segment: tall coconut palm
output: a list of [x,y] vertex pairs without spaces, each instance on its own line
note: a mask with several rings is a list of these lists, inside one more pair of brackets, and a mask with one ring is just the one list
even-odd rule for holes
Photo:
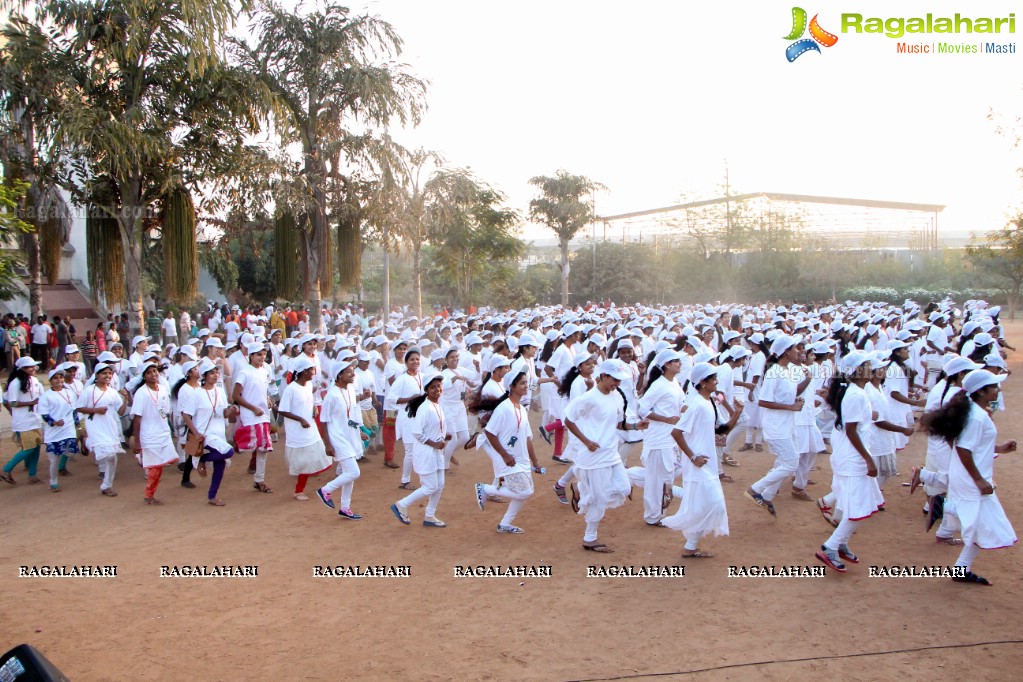
[[302,149],[301,179],[306,189],[303,206],[288,206],[292,210],[300,210],[308,215],[307,228],[301,231],[305,275],[313,327],[319,326],[323,281],[329,284],[333,276],[323,265],[329,256],[328,185],[331,158],[346,162],[350,156],[336,148],[355,127],[386,126],[392,119],[417,124],[424,109],[425,82],[412,75],[406,66],[390,61],[401,54],[402,42],[392,26],[376,16],[353,14],[348,8],[331,3],[306,13],[289,12],[271,0],[261,1],[256,12],[256,43],[233,40],[234,54],[241,64],[283,103],[284,115],[276,117],[276,129],[285,144],[299,143]]
[[[267,91],[224,64],[217,46],[233,23],[234,9],[230,0],[41,0],[31,18],[16,16],[16,20],[28,25],[47,26],[51,44],[38,49],[40,56],[62,65],[71,78],[60,89],[61,98],[45,128],[46,140],[38,142],[69,161],[60,171],[63,185],[77,202],[91,206],[117,221],[124,254],[124,288],[132,327],[143,329],[142,274],[143,240],[153,237],[150,228],[165,197],[177,188],[201,182],[207,170],[243,147],[244,135],[258,131],[261,114],[270,106]],[[178,249],[170,249],[164,257],[173,258]]]
[[581,175],[572,175],[560,169],[553,177],[545,176],[532,177],[529,182],[540,190],[540,196],[531,200],[529,213],[532,220],[553,229],[558,237],[560,252],[560,263],[562,287],[562,306],[569,305],[569,242],[583,227],[594,219],[592,204],[587,200],[593,191],[606,188],[601,184]]

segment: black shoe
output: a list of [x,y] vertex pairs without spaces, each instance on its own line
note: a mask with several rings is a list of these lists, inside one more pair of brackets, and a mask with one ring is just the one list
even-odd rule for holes
[[177,469],[183,473],[186,469],[186,465],[183,461],[177,465]]
[[195,484],[190,481],[186,480],[181,482],[181,486],[185,488],[195,488],[196,486]]
[[935,523],[943,518],[943,509],[945,500],[944,496],[939,494],[931,497],[929,505],[929,511],[927,516],[926,529],[929,532]]

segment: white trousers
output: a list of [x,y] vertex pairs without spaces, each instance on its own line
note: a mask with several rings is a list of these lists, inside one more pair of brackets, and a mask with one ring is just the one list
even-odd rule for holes
[[753,490],[761,495],[765,500],[770,501],[775,497],[782,483],[788,478],[795,474],[799,460],[799,455],[793,440],[790,436],[783,439],[768,439],[767,442],[771,450],[776,456],[775,464],[764,477],[751,486]]
[[354,458],[346,458],[338,462],[336,470],[337,477],[324,485],[323,490],[329,495],[340,488],[341,494],[340,509],[349,509],[351,505],[351,499],[355,481],[359,478],[361,474],[359,466],[357,462]]
[[[427,519],[434,517],[438,506],[445,483],[445,471],[441,469],[433,473],[419,475],[421,486],[396,504],[407,511],[414,504],[424,499],[428,499],[425,515]],[[405,459],[411,461],[411,450]]]
[[112,489],[116,471],[117,463],[117,455],[97,461],[99,470],[103,475],[103,480],[100,485],[100,490],[108,490]]

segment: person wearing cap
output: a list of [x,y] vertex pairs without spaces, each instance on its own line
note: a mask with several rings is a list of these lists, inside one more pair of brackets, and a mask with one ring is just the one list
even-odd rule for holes
[[511,501],[497,528],[498,533],[522,534],[524,529],[514,525],[515,518],[527,499],[532,496],[534,489],[531,472],[542,473],[533,448],[527,408],[521,403],[530,386],[524,368],[508,372],[503,383],[507,385],[508,391],[495,407],[485,428],[486,440],[483,445],[495,466],[495,483],[490,485],[482,483],[475,483],[475,492],[478,506],[482,512],[487,501],[499,495]]
[[[960,525],[954,514],[944,515],[945,496],[948,490],[948,475],[950,463],[956,454],[951,444],[941,437],[929,433],[927,444],[924,467],[913,469],[910,487],[911,495],[922,484],[928,497],[925,510],[927,515],[926,530],[930,530],[934,523],[940,519],[941,523],[936,533],[936,543],[961,546],[964,541],[954,536]],[[928,395],[924,409],[925,414],[942,408],[962,390],[962,382],[968,373],[982,367],[966,358],[956,356],[944,365]]]
[[87,375],[87,370],[86,365],[82,359],[82,354],[78,345],[72,343],[67,345],[64,350],[64,363],[72,363],[76,365],[78,369],[77,376],[78,379],[84,381]]
[[[330,469],[331,461],[327,456],[321,433],[317,427],[314,405],[313,375],[317,370],[313,360],[305,353],[296,357],[292,366],[293,379],[284,390],[278,412],[285,420],[285,456],[289,469],[289,474],[297,477],[294,495],[296,500],[305,501],[310,498],[303,492],[309,478]],[[253,487],[261,492],[273,492],[264,482],[255,482]]]
[[[79,371],[84,365],[71,361],[66,361],[57,368],[65,370],[64,385],[76,406],[85,384],[80,377],[84,377],[84,370],[80,376]],[[83,420],[79,419],[76,429],[76,437],[80,451],[84,456],[88,456],[89,452],[85,444],[85,429]],[[68,458],[64,458],[61,464],[59,475],[66,476],[72,475],[66,467]]]
[[[218,383],[219,368],[208,360],[195,367],[189,367],[186,375],[189,391],[179,393],[179,406],[185,433],[202,439],[201,456],[186,457],[188,466],[181,484],[186,487],[195,487],[194,484],[185,486],[188,475],[194,467],[204,477],[207,472],[207,464],[212,463],[213,471],[207,497],[208,504],[212,506],[224,506],[224,502],[217,495],[229,460],[235,453],[227,441],[227,419],[237,415],[238,408],[230,404],[224,391]],[[193,375],[200,377],[201,385],[192,379]]]
[[[983,364],[985,369],[996,375],[1010,374],[1004,359],[998,354],[992,353],[984,357]],[[1006,408],[1004,392],[1000,392],[999,396],[991,403],[992,411],[1005,411]]]
[[990,586],[990,581],[972,572],[972,564],[981,549],[997,549],[1012,546],[1018,539],[999,501],[993,476],[994,460],[999,455],[1017,451],[1017,443],[1013,439],[997,445],[997,430],[989,414],[991,404],[998,396],[1001,384],[1008,375],[995,375],[982,368],[968,372],[962,382],[962,391],[939,408],[924,415],[922,424],[925,431],[952,444],[955,451],[949,466],[948,479],[948,498],[944,504],[946,515],[955,514],[959,519],[962,529],[963,548],[954,565],[962,570],[952,580]]
[[385,407],[396,414],[395,427],[395,437],[402,440],[404,448],[401,478],[399,488],[413,491],[415,487],[411,482],[411,475],[413,471],[413,462],[412,455],[415,445],[414,435],[409,425],[410,417],[405,406],[415,397],[424,394],[424,379],[420,372],[421,360],[421,350],[414,346],[405,351],[403,357],[404,373],[397,377],[388,390]]
[[445,484],[445,467],[443,451],[451,436],[446,429],[443,410],[439,403],[442,390],[442,378],[439,374],[426,381],[420,393],[401,405],[408,418],[403,424],[403,431],[414,444],[411,449],[406,451],[405,461],[411,460],[415,472],[420,478],[420,488],[402,486],[413,491],[409,495],[391,505],[391,511],[401,523],[407,525],[411,523],[408,513],[413,504],[427,500],[423,523],[423,527],[444,528],[447,524],[435,516]]
[[685,398],[683,390],[676,380],[681,364],[681,356],[676,350],[664,349],[655,356],[646,386],[638,401],[637,415],[650,424],[644,434],[641,457],[644,475],[642,486],[644,490],[644,522],[652,526],[659,525],[673,496],[671,490],[672,482],[682,474],[682,466],[677,445],[671,435],[673,427],[679,422]]
[[112,367],[103,363],[97,363],[93,376],[93,382],[81,392],[76,408],[79,414],[85,415],[86,443],[88,449],[95,458],[102,477],[99,490],[103,496],[116,497],[117,493],[113,488],[118,456],[124,452],[123,443],[123,434],[120,418],[128,409],[129,404],[126,391],[121,393],[111,385],[115,375]]
[[178,456],[173,444],[168,418],[171,413],[169,390],[161,385],[159,366],[154,363],[144,363],[140,369],[142,382],[135,388],[131,408],[133,440],[136,459],[146,472],[147,480],[144,496],[145,504],[158,505],[163,503],[155,497],[164,467],[178,463]]
[[830,457],[833,475],[832,486],[835,510],[841,513],[842,519],[832,534],[815,554],[816,558],[827,566],[839,572],[846,572],[844,561],[859,563],[859,558],[849,549],[848,542],[863,520],[873,515],[885,504],[877,482],[877,468],[868,446],[871,425],[874,420],[874,412],[865,388],[873,373],[870,354],[859,350],[853,350],[841,360],[839,373],[831,380],[827,400],[836,414],[835,430],[832,441],[833,449]]
[[383,371],[386,391],[384,397],[383,409],[384,417],[382,432],[382,437],[384,448],[384,466],[390,468],[397,468],[400,466],[394,462],[395,456],[395,445],[398,437],[397,432],[397,425],[399,410],[392,397],[393,385],[405,371],[404,358],[409,345],[406,340],[396,340],[393,346],[392,353],[385,364]]
[[877,467],[877,483],[882,492],[886,482],[897,475],[898,471],[896,460],[897,436],[907,439],[914,433],[914,428],[904,423],[896,423],[903,416],[893,410],[894,401],[889,398],[884,385],[888,369],[890,350],[872,352],[870,381],[864,387],[872,406],[872,410],[877,415],[871,427],[868,447]]
[[729,534],[727,511],[720,476],[720,470],[714,437],[734,428],[741,412],[741,406],[726,422],[719,412],[714,396],[718,388],[717,368],[707,363],[699,363],[693,366],[690,380],[695,390],[686,399],[687,408],[671,431],[672,438],[685,459],[681,461],[682,475],[685,482],[684,494],[678,512],[661,520],[662,526],[682,532],[686,540],[681,554],[682,558],[710,558],[715,555],[699,547],[700,540],[710,535],[725,536]]
[[[916,374],[909,365],[909,344],[896,338],[888,341],[887,348],[890,352],[890,360],[885,369],[885,377],[883,383],[883,389],[889,401],[891,422],[900,426],[914,426],[913,409],[925,407],[925,400],[917,397],[914,386]],[[892,435],[897,451],[905,448],[909,440],[908,436],[893,431]]]
[[[364,427],[370,431],[369,440],[370,444],[378,437],[380,432],[378,416],[374,404],[374,398],[376,390],[376,380],[370,368],[371,362],[371,355],[365,351],[358,351],[356,357],[354,389],[359,400],[359,407],[362,417]],[[368,446],[360,451],[357,461],[365,458],[368,452]]]
[[768,350],[763,333],[755,332],[749,336],[748,340],[752,354],[748,362],[745,375],[746,383],[755,387],[748,391],[746,406],[744,410],[748,415],[744,446],[739,447],[738,452],[752,451],[759,452],[763,451],[762,411],[759,405],[759,395],[766,365]]
[[[565,401],[566,406],[593,388],[595,381],[593,377],[593,371],[598,362],[598,356],[583,351],[575,356],[574,365],[562,379],[559,394]],[[561,457],[554,460],[560,463],[570,465],[563,475],[556,482],[554,489],[559,501],[566,500],[565,490],[576,478],[574,469],[571,465],[575,458],[575,453],[581,448],[581,444],[569,433],[568,442]]]
[[[625,424],[625,406],[621,395],[617,390],[621,381],[628,378],[629,372],[620,361],[606,360],[595,369],[598,376],[595,387],[567,405],[565,411],[565,426],[583,445],[575,461],[579,492],[577,507],[579,515],[584,515],[586,526],[583,538],[584,549],[601,553],[613,553],[613,549],[598,540],[599,524],[607,510],[623,505],[631,491],[630,481],[617,450],[617,429],[646,428],[649,422],[643,421],[633,424]],[[576,489],[573,483],[573,499],[576,499]]]
[[925,385],[929,387],[934,385],[943,366],[951,358],[946,356],[949,349],[949,343],[946,331],[948,317],[937,311],[930,314],[929,318],[931,325],[926,335],[922,355],[923,361],[927,369]]
[[74,397],[64,386],[65,369],[55,368],[48,373],[50,389],[42,394],[39,401],[38,410],[43,423],[43,438],[49,462],[50,488],[51,492],[59,492],[58,472],[62,468],[66,469],[68,458],[79,453],[78,441],[76,436],[78,421]]
[[[735,441],[745,434],[748,417],[745,413],[745,399],[750,389],[755,387],[743,381],[743,365],[751,354],[749,350],[737,344],[727,346],[719,356],[718,379],[719,391],[723,397],[721,404],[729,415],[738,414],[735,428],[730,429],[722,444],[717,447],[721,465],[738,467],[739,463],[731,454]],[[727,330],[724,334],[726,344],[739,340],[739,334]],[[724,474],[722,469],[721,476],[722,482],[734,482],[731,476]],[[732,333],[735,337],[728,337]]]
[[239,407],[238,424],[234,436],[235,445],[239,453],[250,453],[248,470],[254,475],[253,481],[255,486],[259,490],[258,483],[265,482],[266,457],[273,449],[271,438],[271,420],[272,414],[269,397],[269,387],[274,379],[265,362],[266,354],[263,344],[253,340],[245,347],[247,363],[238,367],[231,396],[231,403]]
[[[363,444],[369,437],[362,432],[363,419],[355,388],[356,376],[355,363],[350,360],[338,360],[333,367],[334,384],[328,392],[321,407],[320,420],[326,427],[327,438],[325,442],[326,454],[337,463],[336,472],[337,476],[316,491],[317,496],[327,507],[338,510],[340,518],[351,520],[361,520],[362,516],[352,510],[351,505],[354,483],[361,476],[357,460],[362,456]],[[340,489],[341,493],[340,508],[336,505],[332,497],[333,493]]]
[[574,363],[576,352],[575,346],[579,336],[578,328],[573,323],[567,323],[562,330],[562,344],[556,348],[545,366],[544,371],[556,387],[551,394],[548,407],[551,421],[543,426],[541,433],[545,431],[553,434],[554,448],[552,459],[560,463],[565,463],[562,459],[565,431],[562,417],[566,404],[564,396],[568,394],[569,386],[562,392],[562,380]]
[[[623,338],[615,341],[609,348],[608,354],[623,363],[630,372],[631,377],[621,383],[619,387],[626,399],[626,422],[635,422],[639,420],[637,409],[638,405],[639,391],[645,386],[645,365],[636,363],[633,345],[629,339]],[[641,447],[645,432],[636,430],[617,432],[620,440],[619,452],[624,465],[628,468],[628,461],[632,453]]]
[[41,446],[43,442],[42,425],[38,405],[43,392],[42,383],[35,377],[40,363],[33,358],[27,356],[18,359],[7,386],[6,403],[11,413],[11,429],[20,449],[3,467],[0,479],[11,485],[15,484],[12,473],[17,464],[24,462],[29,476],[28,483],[39,483],[37,469]]
[[474,377],[467,376],[470,371],[459,365],[460,351],[454,346],[444,352],[445,368],[441,371],[442,381],[442,391],[440,403],[444,411],[447,431],[453,435],[445,449],[445,468],[449,469],[451,463],[459,463],[453,454],[465,446],[469,439],[468,414],[465,401],[468,393],[479,386]]
[[777,514],[773,501],[784,481],[795,474],[799,460],[799,453],[795,443],[795,414],[803,410],[804,400],[801,396],[809,384],[811,379],[798,363],[800,359],[800,337],[781,334],[772,342],[758,399],[762,414],[763,435],[775,456],[775,463],[765,476],[751,485],[744,495],[775,518]]

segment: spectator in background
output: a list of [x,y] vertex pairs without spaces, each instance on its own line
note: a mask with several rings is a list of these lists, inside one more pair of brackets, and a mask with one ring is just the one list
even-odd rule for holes
[[97,358],[99,353],[105,352],[107,349],[106,335],[104,331],[105,326],[103,322],[98,323],[93,337],[97,348]]
[[96,337],[92,331],[87,331],[85,340],[81,343],[81,349],[82,357],[87,369],[87,374],[91,375],[92,369],[95,364],[99,351]]
[[191,332],[192,328],[192,320],[189,312],[185,309],[183,309],[179,319],[180,339],[185,340],[192,336]]
[[13,370],[17,361],[20,357],[20,349],[19,336],[15,320],[9,318],[4,320],[4,343],[3,343],[5,363],[5,367],[9,375]]
[[[178,345],[177,326],[174,319],[173,312],[167,309],[165,318],[161,323],[161,328],[164,345],[171,344]],[[187,339],[187,333],[185,337]]]
[[128,318],[128,314],[122,313],[117,319],[116,329],[119,336],[119,340],[123,343],[131,339],[131,326]]
[[57,347],[55,357],[56,364],[60,364],[64,361],[65,351],[65,347],[70,343],[69,334],[69,328],[67,322],[59,316],[55,316],[54,319]]
[[39,315],[36,319],[36,324],[31,327],[31,357],[41,364],[45,364],[48,359],[48,342],[52,329],[46,320],[46,315]]
[[151,341],[159,341],[161,329],[161,318],[158,317],[157,311],[152,311],[151,309],[146,317],[145,322],[145,334]]

